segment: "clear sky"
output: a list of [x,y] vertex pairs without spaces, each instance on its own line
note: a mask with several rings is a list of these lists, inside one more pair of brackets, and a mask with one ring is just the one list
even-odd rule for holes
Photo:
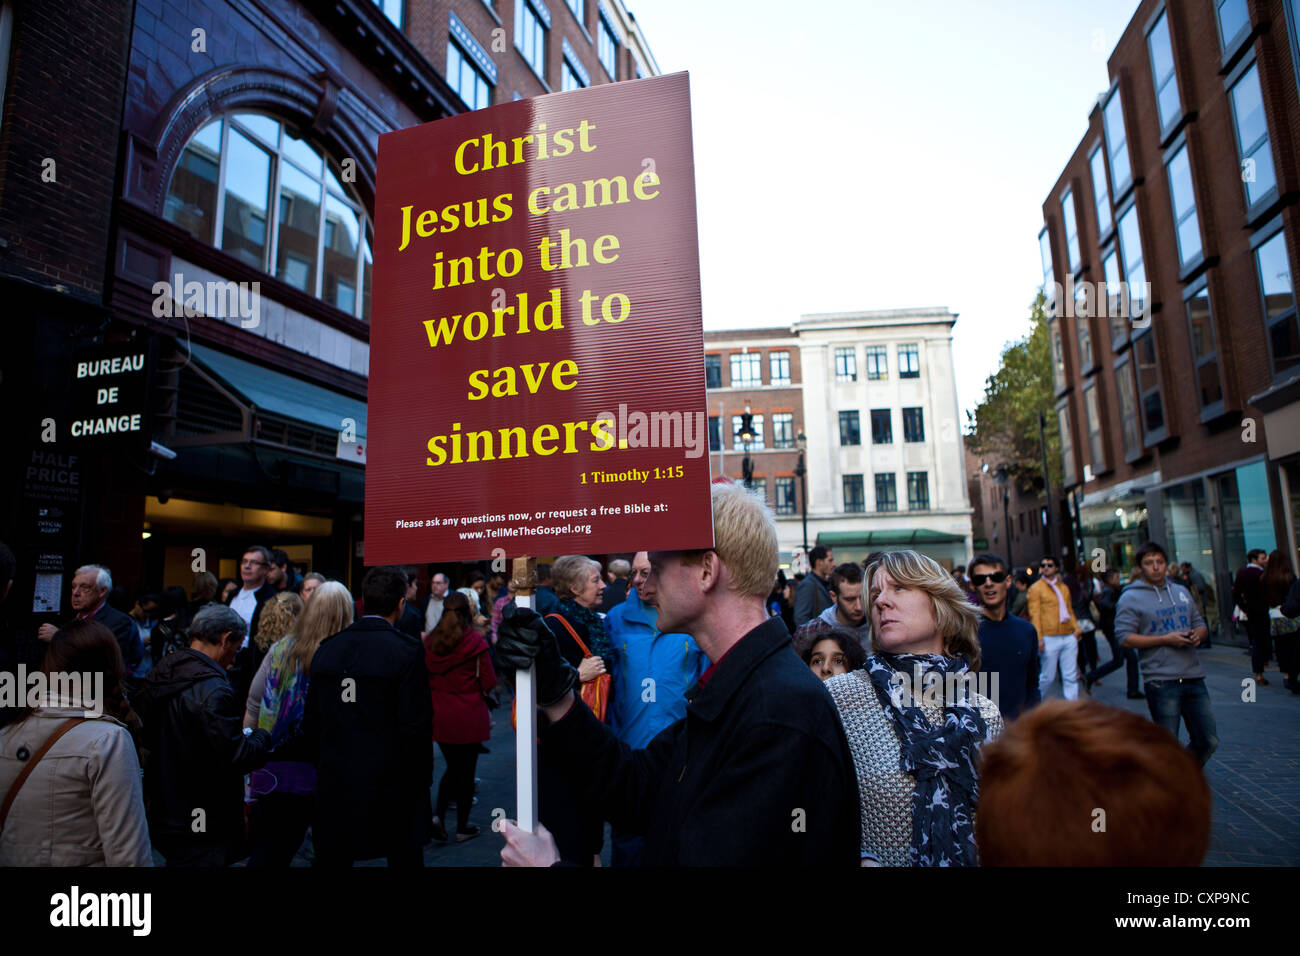
[[734,3],[721,0],[627,0],[663,72],[690,71],[705,329],[790,325],[800,314],[943,305],[960,314],[953,335],[958,394],[962,409],[974,408],[1005,344],[1027,332],[1029,307],[1043,276],[1037,243],[1044,199],[1086,130],[1088,113],[1109,82],[1105,62],[1138,6],[1137,0],[941,0],[937,4],[889,0],[816,0]]

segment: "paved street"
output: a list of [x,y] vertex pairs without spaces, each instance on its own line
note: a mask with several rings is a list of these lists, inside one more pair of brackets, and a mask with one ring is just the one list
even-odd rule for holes
[[[1256,688],[1256,701],[1244,702],[1242,681],[1251,678],[1248,655],[1241,648],[1220,644],[1202,653],[1220,744],[1204,770],[1213,793],[1213,823],[1211,845],[1204,862],[1206,866],[1266,865],[1271,866],[1300,866],[1300,697],[1285,690],[1275,664],[1264,674],[1270,685]],[[1117,670],[1092,690],[1093,699],[1147,716],[1146,701],[1126,699],[1124,670]],[[1101,661],[1109,660],[1109,647],[1104,640],[1098,640]],[[1052,692],[1059,694],[1059,683]],[[1184,729],[1181,740],[1188,740]]]
[[[1219,645],[1202,653],[1221,744],[1205,769],[1213,794],[1213,825],[1211,846],[1204,863],[1208,866],[1300,866],[1300,697],[1281,688],[1282,677],[1274,668],[1265,673],[1270,685],[1257,688],[1255,701],[1243,701],[1242,680],[1251,678],[1248,657],[1241,648]],[[514,737],[507,704],[493,713],[493,736],[488,745],[492,753],[479,756],[479,798],[470,819],[482,829],[479,837],[464,843],[429,844],[424,851],[427,866],[499,866],[502,839],[490,829],[494,807],[514,813]],[[1110,674],[1093,692],[1094,699],[1147,716],[1146,702],[1126,699],[1123,670]],[[294,865],[309,864],[310,840]],[[435,759],[435,781],[441,777],[444,765],[440,755]],[[1102,662],[1110,657],[1107,643],[1098,641]],[[605,866],[610,862],[608,838],[602,855]],[[1059,683],[1049,693],[1059,695]],[[383,865],[383,861],[372,861],[366,865]]]

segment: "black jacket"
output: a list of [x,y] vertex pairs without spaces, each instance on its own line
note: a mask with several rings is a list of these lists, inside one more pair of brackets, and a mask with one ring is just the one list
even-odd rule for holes
[[628,580],[624,578],[617,578],[608,585],[603,593],[601,611],[607,614],[620,604],[627,598],[628,590]]
[[[142,744],[149,753],[145,768],[145,788],[151,837],[156,842],[199,846],[238,845],[243,835],[243,774],[264,764],[270,740],[266,730],[255,730],[250,736],[242,733],[244,701],[236,698],[225,672],[209,657],[188,648],[164,657],[148,676],[134,704],[143,721]],[[194,829],[201,818],[203,827]]]
[[1096,598],[1096,603],[1100,616],[1098,623],[1099,628],[1107,635],[1108,640],[1113,640],[1115,636],[1114,626],[1117,606],[1121,593],[1121,589],[1103,586],[1101,593]]
[[129,676],[142,661],[144,653],[143,641],[137,624],[130,616],[112,607],[105,601],[98,612],[94,615],[93,620],[103,624],[112,631],[118,642],[122,654],[125,672]]
[[246,701],[252,681],[266,653],[258,647],[255,639],[260,622],[260,616],[266,601],[280,593],[273,585],[266,583],[255,592],[254,596],[257,603],[249,625],[247,645],[238,652],[229,673],[229,677],[235,693],[241,703]]
[[413,605],[408,603],[405,607],[403,614],[398,620],[397,629],[408,635],[417,639],[421,639],[424,628],[424,618]]
[[1262,622],[1267,623],[1269,616],[1269,609],[1262,582],[1263,572],[1257,565],[1248,564],[1236,573],[1233,585],[1233,600],[1245,613],[1253,625]]
[[833,603],[828,587],[828,582],[820,577],[815,572],[809,571],[796,587],[794,607],[794,620],[796,628],[818,616]]
[[755,866],[859,865],[860,811],[854,765],[836,707],[823,685],[791,649],[789,631],[774,617],[745,635],[714,671],[707,683],[688,692],[687,716],[658,734],[645,750],[631,750],[577,701],[561,721],[541,729],[539,754],[561,763],[565,773],[616,829],[645,836],[644,865]]
[[358,859],[372,859],[406,845],[423,846],[429,813],[429,791],[432,781],[432,705],[423,644],[377,617],[362,617],[345,630],[324,640],[313,657],[303,730],[309,755],[318,767],[314,832],[319,840],[329,841],[332,852]]

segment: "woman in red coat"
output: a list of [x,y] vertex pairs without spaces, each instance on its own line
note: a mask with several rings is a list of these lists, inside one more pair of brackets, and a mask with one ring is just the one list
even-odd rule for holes
[[474,777],[480,743],[490,738],[491,721],[484,695],[496,688],[497,680],[484,637],[472,628],[472,616],[468,600],[459,592],[450,592],[444,602],[443,614],[437,627],[425,637],[426,659],[433,704],[433,739],[442,751],[447,766],[439,785],[431,831],[437,840],[447,841],[448,835],[442,820],[450,802],[455,801],[457,814],[456,840],[461,843],[478,835],[480,829],[467,823],[473,801]]

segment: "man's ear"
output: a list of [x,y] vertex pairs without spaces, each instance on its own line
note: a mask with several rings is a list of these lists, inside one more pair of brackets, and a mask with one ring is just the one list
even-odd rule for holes
[[708,550],[703,555],[700,562],[700,581],[703,592],[710,592],[719,586],[723,569],[722,562],[716,551]]

